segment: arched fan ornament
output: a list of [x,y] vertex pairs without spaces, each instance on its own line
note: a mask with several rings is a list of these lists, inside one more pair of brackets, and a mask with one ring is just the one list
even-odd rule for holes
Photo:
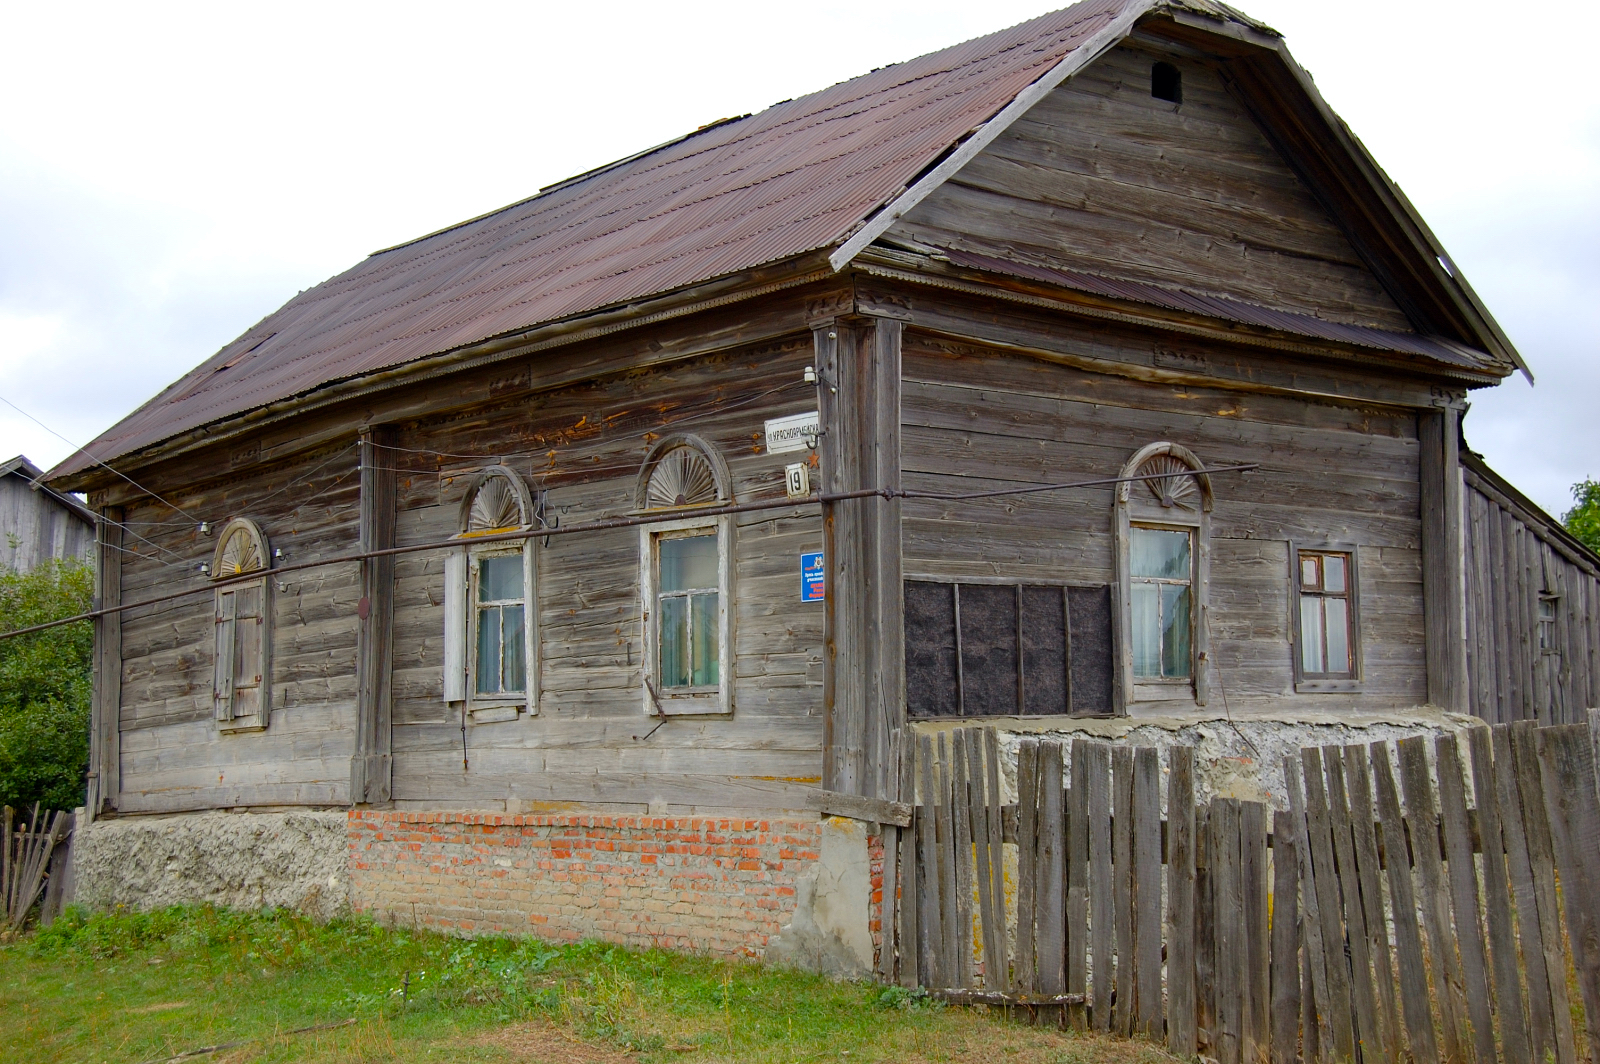
[[216,571],[212,575],[216,578],[233,577],[264,568],[265,561],[260,543],[247,525],[237,524],[226,533],[217,553]]
[[1142,462],[1134,475],[1160,477],[1142,482],[1161,506],[1170,508],[1175,506],[1189,510],[1197,509],[1200,490],[1190,465],[1181,459],[1169,454],[1157,454]]
[[470,533],[482,533],[521,527],[525,522],[521,502],[515,489],[504,476],[490,476],[484,481],[475,494],[470,508],[466,531]]
[[708,504],[718,502],[718,494],[716,477],[708,458],[694,447],[685,446],[671,450],[658,461],[649,479],[647,490],[647,506],[651,509],[670,508]]

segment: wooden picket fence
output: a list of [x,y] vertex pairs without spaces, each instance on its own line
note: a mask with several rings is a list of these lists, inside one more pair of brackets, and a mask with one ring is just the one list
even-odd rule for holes
[[1284,764],[1288,810],[1224,797],[1196,803],[1194,750],[1174,745],[1164,767],[1154,746],[1024,739],[1016,755],[1016,804],[1003,803],[1000,740],[991,728],[918,736],[901,767],[901,794],[917,796],[911,828],[898,834],[898,917],[887,933],[884,974],[951,1000],[1022,1008],[1050,1021],[1164,1041],[1175,1054],[1221,1061],[1508,1062],[1575,1064],[1600,1043],[1586,1027],[1600,1019],[1600,790],[1595,783],[1600,712],[1587,724],[1538,728],[1530,722],[1361,746],[1306,748]]
[[43,810],[35,803],[30,814],[25,809],[20,817],[9,805],[0,810],[0,936],[13,934],[21,928],[29,913],[54,878],[59,880],[61,862],[54,860],[73,831],[74,815],[66,812]]

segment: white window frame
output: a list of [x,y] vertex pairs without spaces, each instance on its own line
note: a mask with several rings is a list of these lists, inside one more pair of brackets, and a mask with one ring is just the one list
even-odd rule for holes
[[[657,716],[701,715],[730,715],[734,709],[733,656],[734,642],[733,522],[730,517],[707,518],[690,515],[640,527],[641,600],[644,634],[644,645],[642,705],[647,714]],[[718,559],[718,683],[715,688],[663,689],[659,669],[659,620],[657,604],[659,581],[659,543],[664,539],[713,534],[717,537]]]
[[[1209,697],[1210,671],[1208,616],[1210,563],[1210,515],[1214,499],[1208,474],[1193,475],[1174,473],[1195,487],[1190,506],[1167,506],[1156,500],[1142,481],[1122,481],[1113,491],[1115,565],[1118,578],[1113,595],[1118,686],[1115,697],[1119,713],[1128,714],[1139,703],[1168,703],[1154,711],[1171,712],[1206,706]],[[1187,679],[1135,678],[1133,666],[1130,558],[1130,531],[1133,526],[1191,532],[1191,677]],[[1168,441],[1156,441],[1141,448],[1127,460],[1118,477],[1146,476],[1147,464],[1158,459],[1171,459],[1173,464],[1192,470],[1204,469],[1203,463],[1185,447]]]
[[[1154,677],[1133,675],[1133,683],[1141,687],[1166,687],[1184,689],[1184,693],[1193,686],[1199,663],[1195,644],[1199,618],[1198,597],[1198,555],[1197,544],[1199,525],[1165,524],[1147,521],[1131,521],[1129,525],[1129,574],[1127,580],[1130,662],[1132,649],[1132,589],[1135,584],[1170,585],[1188,586],[1190,593],[1190,675],[1178,677]],[[1187,535],[1189,542],[1189,571],[1185,580],[1135,576],[1131,575],[1131,543],[1134,533],[1139,530],[1175,532]]]
[[[538,596],[538,537],[474,545],[475,536],[487,534],[463,531],[454,538],[461,544],[445,556],[443,701],[466,711],[476,723],[516,720],[524,711],[531,717],[538,714],[540,698],[541,632]],[[523,587],[526,691],[519,693],[480,695],[476,692],[477,596],[480,558],[521,553],[523,560]],[[465,529],[475,493],[493,476],[505,476],[516,490],[524,520],[517,530],[529,530],[535,515],[532,497],[515,471],[499,466],[482,470],[462,500],[461,528]]]

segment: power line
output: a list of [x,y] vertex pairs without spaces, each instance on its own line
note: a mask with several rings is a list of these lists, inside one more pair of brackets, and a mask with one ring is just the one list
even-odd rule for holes
[[[690,508],[599,520],[567,526],[534,528],[472,537],[472,546],[651,525],[685,517],[706,518],[871,498],[946,501],[960,501],[1026,493],[1077,489],[1230,472],[1246,472],[1260,467],[1254,463],[1184,471],[1110,478],[967,493],[949,493],[890,488],[875,488],[835,493],[822,493],[802,499],[777,499]],[[348,554],[326,559],[288,564],[214,581],[205,585],[1,633],[0,640],[166,602],[209,591],[319,567],[436,550],[457,550],[466,544],[460,539],[450,539]]]

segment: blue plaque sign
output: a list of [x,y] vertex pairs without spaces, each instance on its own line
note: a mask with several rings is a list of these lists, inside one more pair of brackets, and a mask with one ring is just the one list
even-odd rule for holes
[[803,602],[824,601],[825,595],[824,556],[822,552],[801,554],[801,598]]

